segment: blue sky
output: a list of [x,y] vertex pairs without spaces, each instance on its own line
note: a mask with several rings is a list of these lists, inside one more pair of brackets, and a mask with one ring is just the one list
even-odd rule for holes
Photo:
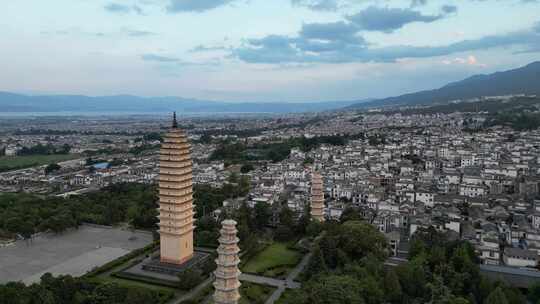
[[129,94],[148,96],[179,96],[191,98],[234,101],[281,101],[285,102],[343,100],[383,97],[432,88],[473,75],[518,67],[540,59],[540,0],[253,0],[25,0],[4,2],[0,11],[0,90],[36,94],[77,94],[96,95]]

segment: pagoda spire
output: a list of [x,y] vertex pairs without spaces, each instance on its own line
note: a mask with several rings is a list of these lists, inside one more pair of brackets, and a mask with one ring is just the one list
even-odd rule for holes
[[178,129],[178,125],[176,116],[176,112],[173,112],[173,117],[172,128],[176,129],[177,127]]

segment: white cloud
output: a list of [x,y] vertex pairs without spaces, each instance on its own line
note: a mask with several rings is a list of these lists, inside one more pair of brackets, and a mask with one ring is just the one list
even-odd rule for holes
[[461,65],[465,65],[481,67],[487,67],[487,65],[483,63],[480,63],[476,56],[474,55],[470,55],[465,58],[466,57],[458,57],[451,59],[445,59],[441,61],[445,65],[455,65],[453,64]]

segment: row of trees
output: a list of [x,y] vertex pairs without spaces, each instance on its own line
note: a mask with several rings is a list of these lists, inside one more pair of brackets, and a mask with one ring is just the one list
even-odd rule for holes
[[[75,227],[84,222],[105,225],[113,225],[126,222],[139,229],[157,229],[158,200],[155,186],[138,184],[115,184],[100,190],[80,196],[73,196],[68,198],[54,197],[42,197],[21,193],[0,195],[0,230],[8,234],[18,234],[26,238],[30,238],[32,234],[42,231],[52,231],[56,233],[60,233],[70,228]],[[220,188],[213,188],[208,185],[195,185],[194,190],[195,210],[199,223],[197,224],[201,245],[205,243],[214,244],[217,238],[219,228],[216,221],[212,217],[212,212],[222,206],[224,200],[245,196],[249,192],[250,182],[248,177],[232,174],[228,181]]]
[[155,229],[157,221],[157,209],[155,187],[146,185],[134,184],[116,184],[95,192],[80,196],[75,196],[67,198],[53,197],[42,198],[37,196],[26,194],[0,194],[0,230],[13,234],[19,234],[25,238],[30,238],[33,233],[49,230],[58,233],[73,227],[77,227],[80,223],[85,222],[103,225],[113,225],[124,222],[130,222],[135,228],[148,229]]
[[308,138],[304,137],[294,138],[283,142],[275,143],[262,143],[247,145],[241,142],[232,142],[228,141],[222,142],[212,154],[209,160],[222,160],[228,163],[234,164],[239,163],[245,163],[251,161],[257,161],[266,160],[274,162],[282,161],[288,157],[292,148],[298,148],[303,151],[307,152],[318,147],[323,144],[342,146],[346,144],[349,138],[346,136],[322,136],[320,137]]
[[56,278],[48,274],[41,276],[41,283],[26,286],[22,283],[9,283],[5,285],[0,285],[0,303],[19,304],[129,304],[156,304],[165,303],[173,294],[171,293],[160,292],[144,288],[136,287],[127,287],[121,286],[115,283],[97,283],[91,282],[82,278],[74,278],[70,276],[61,276]]
[[540,113],[509,112],[499,113],[496,115],[489,117],[486,121],[484,125],[485,127],[489,127],[497,125],[502,125],[509,126],[516,130],[521,131],[528,130],[532,130],[536,129],[540,127]]
[[61,147],[57,147],[51,144],[44,145],[40,143],[36,145],[31,147],[23,147],[18,153],[18,155],[22,156],[35,155],[45,155],[64,154],[68,154],[71,150],[71,146],[67,144],[65,144]]

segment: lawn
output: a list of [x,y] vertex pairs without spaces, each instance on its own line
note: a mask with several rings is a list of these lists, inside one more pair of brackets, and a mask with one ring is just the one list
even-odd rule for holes
[[275,288],[269,286],[250,283],[246,282],[242,282],[242,285],[240,290],[241,296],[241,300],[240,298],[239,304],[262,304],[266,302],[266,301],[275,290]]
[[0,172],[21,169],[30,167],[50,164],[78,158],[80,155],[70,154],[59,154],[55,155],[42,155],[20,156],[6,156],[0,157]]
[[242,270],[243,272],[257,274],[270,277],[284,278],[299,262],[303,254],[295,250],[289,249],[285,243],[280,243],[276,242],[266,248],[248,261],[247,261]]

